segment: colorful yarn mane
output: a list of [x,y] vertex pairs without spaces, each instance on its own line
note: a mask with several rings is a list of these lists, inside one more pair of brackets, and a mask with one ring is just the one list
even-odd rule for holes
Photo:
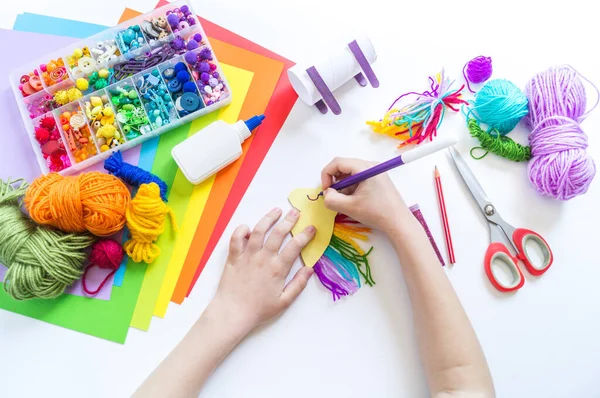
[[366,253],[356,241],[367,241],[371,229],[363,226],[359,223],[344,215],[338,214],[335,220],[334,230],[329,245],[322,256],[314,266],[314,270],[320,281],[332,293],[334,301],[342,297],[355,293],[361,286],[361,274],[366,285],[373,286],[375,282],[372,277],[369,262],[367,257],[373,249],[371,247]]
[[[381,121],[367,121],[375,133],[385,134],[403,141],[398,147],[402,147],[411,144],[420,144],[428,138],[431,142],[437,134],[437,130],[440,126],[444,118],[446,107],[458,113],[458,106],[462,104],[467,105],[469,103],[461,98],[464,84],[457,90],[451,89],[454,82],[445,76],[443,69],[435,78],[429,77],[431,85],[430,90],[422,93],[411,92],[403,94],[394,101]],[[418,95],[417,99],[411,104],[399,109],[392,109],[399,100],[410,95]]]

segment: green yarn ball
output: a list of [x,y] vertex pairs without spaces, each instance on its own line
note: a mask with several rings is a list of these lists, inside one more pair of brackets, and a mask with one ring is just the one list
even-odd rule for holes
[[[8,269],[5,275],[4,288],[9,295],[18,300],[37,298],[49,299],[59,296],[67,287],[80,278],[83,272],[83,264],[87,256],[85,249],[93,243],[94,238],[88,235],[67,233],[37,225],[25,216],[21,210],[21,198],[25,193],[28,185],[21,180],[6,182],[0,179],[0,247],[0,263],[4,264]],[[17,188],[12,186],[16,183],[21,183]]]
[[476,95],[475,104],[471,111],[475,113],[478,121],[487,124],[489,128],[495,130],[503,136],[513,130],[521,119],[529,113],[528,104],[528,100],[524,93],[513,83],[504,79],[495,79],[487,82]]

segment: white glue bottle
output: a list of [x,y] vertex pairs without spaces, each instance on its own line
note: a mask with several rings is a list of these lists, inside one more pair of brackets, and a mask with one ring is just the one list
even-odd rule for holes
[[252,117],[246,121],[239,121],[232,125],[220,120],[213,123],[179,144],[172,149],[172,156],[186,178],[193,184],[198,184],[224,168],[240,157],[242,153],[241,144],[250,136],[252,131],[260,126],[265,117],[264,115]]

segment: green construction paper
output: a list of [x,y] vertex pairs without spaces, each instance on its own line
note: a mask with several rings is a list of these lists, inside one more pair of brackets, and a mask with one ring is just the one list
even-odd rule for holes
[[132,315],[146,270],[146,264],[137,264],[130,262],[127,266],[122,287],[113,286],[111,299],[107,301],[72,295],[65,294],[51,300],[36,299],[24,301],[18,301],[7,295],[2,286],[0,290],[0,308],[76,331],[122,344],[125,342]]

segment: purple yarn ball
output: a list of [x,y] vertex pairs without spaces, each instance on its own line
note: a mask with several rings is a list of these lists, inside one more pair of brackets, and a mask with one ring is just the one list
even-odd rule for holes
[[579,123],[586,117],[586,94],[585,87],[578,72],[570,66],[564,65],[551,68],[534,76],[525,89],[525,93],[529,100],[529,113],[523,120],[532,131],[529,136],[532,157],[528,164],[529,180],[540,194],[550,196],[560,200],[567,200],[586,193],[597,171],[594,161],[586,151],[588,140]]
[[476,93],[470,88],[469,82],[474,83],[482,83],[486,81],[491,77],[493,70],[492,65],[492,61],[491,57],[479,56],[472,59],[467,63],[463,69],[463,74],[467,83],[468,88],[472,93]]
[[197,60],[197,56],[196,53],[191,52],[187,52],[184,57],[185,61],[189,64],[195,64]]
[[179,18],[176,14],[172,13],[167,16],[167,21],[171,27],[177,27],[177,26],[179,23]]
[[201,73],[207,73],[207,75],[210,71],[210,64],[206,62],[202,62],[199,64],[198,71]]
[[202,73],[200,77],[201,79],[204,83],[208,83],[208,82],[210,79],[210,75],[208,73],[204,72],[205,73]]
[[199,47],[199,46],[198,42],[192,39],[190,39],[187,44],[187,50],[190,51],[195,49]]
[[194,40],[199,43],[201,42],[203,37],[202,36],[200,33],[196,33],[193,37]]

